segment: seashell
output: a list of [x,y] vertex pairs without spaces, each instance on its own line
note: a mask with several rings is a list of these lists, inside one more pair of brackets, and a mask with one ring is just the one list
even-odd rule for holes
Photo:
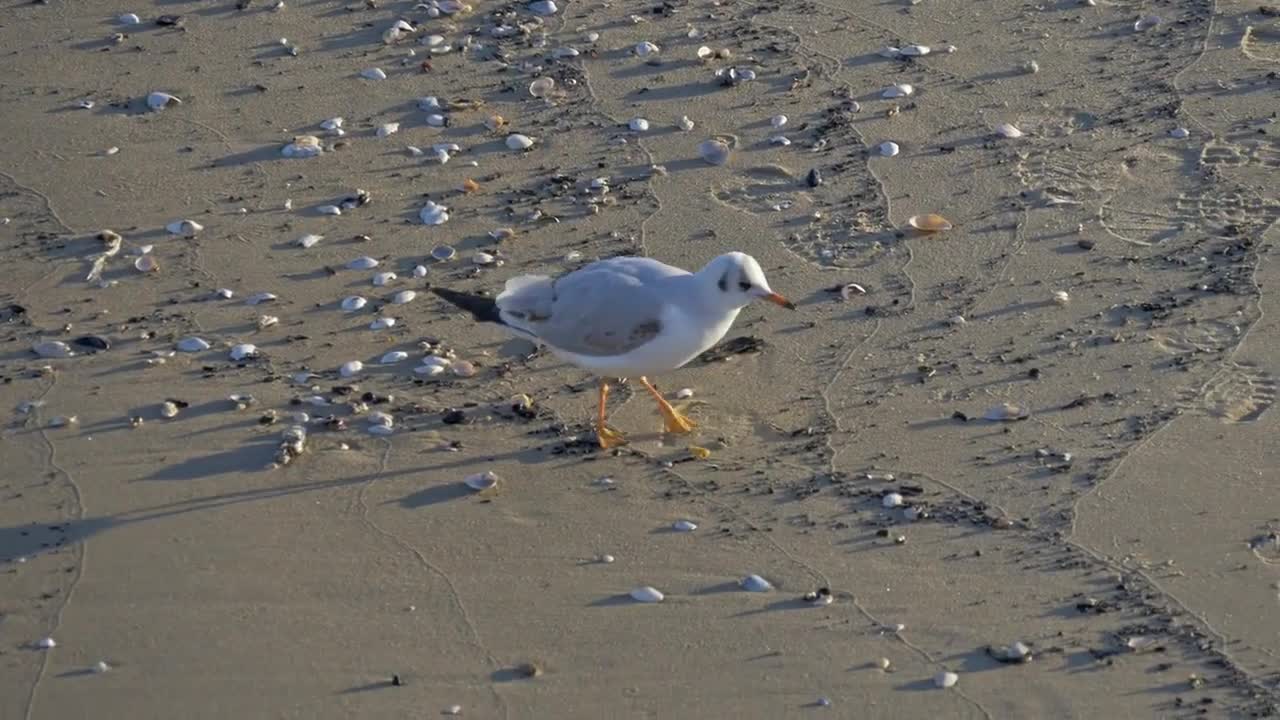
[[882,498],[882,506],[887,509],[899,507],[904,504],[904,498],[900,493],[894,492],[886,493]]
[[314,234],[308,234],[298,238],[294,243],[303,248],[309,248],[313,247],[323,239],[323,236]]
[[500,479],[499,476],[491,471],[473,474],[464,478],[463,483],[472,490],[479,492],[487,491],[497,487]]
[[1184,139],[1190,136],[1190,131],[1184,127],[1177,127],[1169,132],[1170,137],[1177,139]]
[[475,365],[468,361],[460,361],[451,364],[451,368],[454,376],[466,378],[475,376],[478,371]]
[[743,578],[739,581],[739,585],[745,590],[751,592],[767,592],[773,590],[773,585],[759,575],[751,574]]
[[276,300],[279,297],[273,293],[267,292],[258,292],[245,299],[245,304],[250,305],[256,305]]
[[959,678],[957,674],[953,672],[945,671],[935,675],[933,679],[934,685],[939,688],[949,688],[956,685]]
[[169,233],[186,237],[193,237],[204,229],[204,226],[192,220],[184,219],[169,223],[165,228]]
[[40,649],[51,649],[57,646],[57,642],[51,637],[43,637],[35,643],[36,647]]
[[369,256],[362,256],[349,261],[346,265],[347,269],[356,270],[365,270],[375,268],[379,263],[379,261]]
[[704,447],[690,445],[687,449],[692,457],[699,460],[707,460],[712,454],[711,450]]
[[680,117],[677,122],[676,125],[679,129],[685,132],[691,131],[695,126],[693,121],[686,115]]
[[901,56],[916,57],[927,55],[931,52],[931,47],[924,45],[909,45],[901,48],[899,52]]
[[632,599],[638,602],[645,603],[658,603],[664,601],[664,594],[650,586],[643,586],[632,590],[629,594]]
[[375,131],[375,135],[381,139],[398,132],[400,128],[400,124],[396,122],[381,124]]
[[893,46],[886,46],[877,51],[877,54],[884,58],[895,59],[901,57],[902,53],[900,48]]
[[200,337],[191,336],[179,340],[175,345],[176,349],[182,352],[192,353],[206,351],[211,347],[209,343]]
[[802,600],[812,605],[819,606],[830,605],[833,601],[833,597],[831,591],[825,587],[821,587],[814,591],[811,591],[802,596]]
[[432,127],[443,127],[448,124],[448,120],[444,115],[437,113],[428,114],[425,119],[427,124]]
[[472,257],[472,263],[479,265],[493,265],[496,260],[495,256],[486,252],[477,252]]
[[134,263],[135,269],[143,273],[158,271],[160,267],[159,261],[152,255],[148,254],[144,254],[136,259]]
[[392,299],[392,304],[401,305],[409,303],[416,298],[417,293],[412,290],[406,290],[396,293]]
[[930,213],[911,217],[906,221],[911,227],[921,232],[930,233],[946,231],[951,230],[953,226],[951,222],[941,215]]
[[882,143],[877,147],[877,151],[881,156],[888,157],[893,157],[899,154],[900,148],[898,144],[890,141]]
[[446,369],[444,365],[436,364],[425,364],[413,369],[414,374],[425,375],[431,377],[437,376],[443,374]]
[[339,375],[344,378],[349,378],[358,374],[363,370],[364,366],[362,362],[358,360],[354,360],[345,363],[339,367]]
[[111,666],[107,662],[103,661],[98,661],[92,668],[93,672],[98,673],[103,673],[107,672],[111,670]]
[[710,47],[702,46],[695,51],[698,58],[705,60],[709,59],[715,55],[714,51]]
[[714,138],[706,140],[699,144],[697,149],[700,157],[706,162],[713,165],[723,165],[727,163],[730,158],[732,148],[724,140]]
[[60,341],[43,341],[33,345],[32,350],[35,354],[43,358],[65,358],[73,356],[75,354],[68,344]]
[[686,399],[690,398],[694,395],[694,391],[690,388],[683,388],[678,390],[676,394],[676,399]]
[[529,86],[528,91],[530,95],[536,98],[542,98],[547,96],[555,89],[555,82],[553,78],[549,77],[541,77],[532,81]]
[[743,82],[748,82],[756,79],[756,73],[753,69],[732,67],[733,68],[721,69],[716,71],[715,76],[723,86],[733,87]]
[[397,323],[396,319],[392,317],[381,317],[372,322],[369,326],[369,330],[377,331],[391,328]]
[[390,351],[382,356],[379,362],[384,365],[395,364],[403,361],[408,358],[408,353],[403,351]]
[[985,411],[983,416],[985,420],[1001,422],[1010,422],[1022,420],[1030,416],[1030,410],[1025,406],[1015,403],[1006,402],[992,407]]
[[1002,137],[1012,139],[1022,137],[1025,133],[1015,126],[1009,123],[1003,123],[996,126],[995,130],[996,134]]
[[342,215],[342,208],[336,205],[329,204],[316,207],[317,212],[322,215],[327,215],[338,216]]
[[419,211],[419,216],[424,224],[434,226],[442,225],[449,220],[448,208],[433,201],[428,201],[426,205]]
[[1063,290],[1057,290],[1052,293],[1052,300],[1056,305],[1065,306],[1070,303],[1070,296],[1068,292]]
[[488,130],[492,132],[506,125],[507,123],[506,119],[500,115],[495,114],[486,117],[483,123]]
[[176,96],[163,92],[156,91],[148,94],[146,98],[146,105],[153,111],[160,111],[173,105],[182,104],[182,100]]
[[1020,641],[1008,645],[1000,646],[990,646],[987,650],[990,655],[999,662],[1011,664],[1023,663],[1031,661],[1033,657],[1031,649],[1028,645]]
[[462,184],[462,191],[465,193],[471,193],[480,190],[481,185],[473,179],[467,177]]
[[513,228],[506,227],[501,228],[497,228],[488,232],[489,237],[494,240],[500,242],[513,238],[516,234]]
[[660,50],[659,46],[654,43],[648,41],[644,41],[634,46],[633,51],[639,57],[643,58],[653,56],[659,54]]
[[584,34],[583,38],[586,42],[591,43],[596,43],[600,38],[600,32],[591,31]]
[[237,344],[230,349],[229,356],[231,360],[238,362],[247,359],[257,358],[260,354],[258,349],[254,344]]
[[771,117],[770,120],[770,124],[774,129],[779,129],[786,125],[788,121],[787,115],[778,114]]
[[119,15],[116,19],[120,25],[137,25],[142,22],[140,17],[134,13],[127,13]]
[[522,151],[531,148],[534,143],[534,139],[522,134],[516,133],[507,136],[505,143],[508,148],[512,150]]
[[73,415],[71,416],[57,416],[50,419],[48,425],[51,428],[62,428],[77,424],[79,421],[78,416]]
[[438,98],[434,96],[426,96],[417,99],[417,108],[424,111],[432,111],[441,109],[441,104]]
[[544,17],[553,15],[559,10],[554,0],[536,0],[528,5],[528,10],[533,14]]
[[170,419],[177,416],[180,411],[178,404],[171,400],[166,400],[161,405],[160,412],[161,416],[167,419]]
[[386,80],[387,76],[385,72],[381,68],[373,67],[361,71],[360,76],[365,79],[376,81]]
[[365,298],[358,296],[350,296],[343,299],[340,304],[342,309],[349,312],[359,310],[366,306],[367,302]]
[[886,99],[906,97],[914,94],[914,88],[911,84],[899,83],[884,89],[881,94],[881,97]]
[[1162,23],[1162,17],[1154,15],[1148,15],[1140,18],[1135,22],[1133,28],[1135,32],[1142,32],[1155,27]]
[[628,125],[631,130],[635,132],[644,132],[649,130],[650,125],[648,119],[637,117],[629,121]]
[[308,158],[320,155],[323,151],[319,138],[312,135],[300,135],[293,138],[291,142],[285,145],[282,149],[281,153],[284,157],[291,158]]
[[680,532],[691,532],[697,529],[697,524],[688,520],[683,519],[674,522],[672,525],[673,530]]

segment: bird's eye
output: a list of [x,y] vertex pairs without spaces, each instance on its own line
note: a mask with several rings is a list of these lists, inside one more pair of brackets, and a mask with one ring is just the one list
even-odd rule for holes
[[752,284],[746,281],[742,281],[738,283],[740,290],[744,291],[748,291],[752,288]]

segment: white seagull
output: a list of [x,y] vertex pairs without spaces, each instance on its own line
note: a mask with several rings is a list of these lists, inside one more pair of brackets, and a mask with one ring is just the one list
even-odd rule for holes
[[433,287],[434,294],[471,313],[477,321],[498,323],[514,334],[546,347],[556,356],[600,378],[597,436],[600,447],[607,449],[625,443],[625,436],[605,423],[609,378],[637,377],[656,400],[668,433],[689,433],[696,425],[672,407],[646,377],[678,369],[723,339],[742,308],[759,298],[793,310],[796,305],[771,289],[758,262],[747,254],[731,251],[712,260],[695,273],[643,257],[619,257],[597,261],[556,278],[540,275],[525,275],[511,278],[497,298]]

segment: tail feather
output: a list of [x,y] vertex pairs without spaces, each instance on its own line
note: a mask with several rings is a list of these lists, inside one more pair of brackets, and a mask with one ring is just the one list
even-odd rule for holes
[[480,322],[489,322],[506,325],[501,316],[495,300],[490,297],[482,295],[462,292],[433,286],[430,291],[450,303],[472,314],[475,319]]

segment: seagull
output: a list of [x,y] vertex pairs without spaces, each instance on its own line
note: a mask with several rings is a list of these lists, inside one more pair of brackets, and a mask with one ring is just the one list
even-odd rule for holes
[[548,348],[555,356],[600,378],[596,432],[600,448],[609,449],[626,443],[625,435],[607,424],[606,413],[610,379],[637,377],[656,401],[668,433],[692,433],[695,423],[676,410],[649,381],[647,377],[679,369],[725,337],[742,308],[759,298],[794,311],[796,305],[771,289],[757,260],[742,252],[720,254],[695,273],[644,257],[618,257],[596,261],[555,278],[544,275],[521,275],[508,280],[497,298],[434,286],[431,292],[471,314],[479,322],[497,323],[512,334]]

